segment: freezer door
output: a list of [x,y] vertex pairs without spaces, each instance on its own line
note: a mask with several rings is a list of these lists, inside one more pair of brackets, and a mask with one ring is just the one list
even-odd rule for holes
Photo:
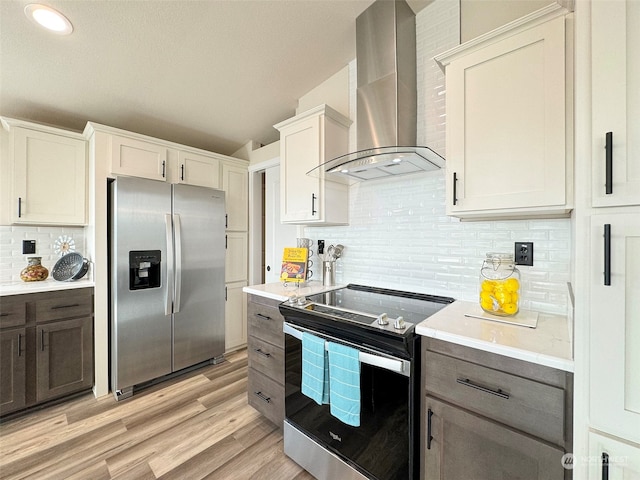
[[172,237],[171,214],[171,186],[161,182],[120,176],[111,186],[112,197],[111,234],[111,272],[112,276],[111,295],[112,306],[111,323],[111,371],[113,391],[123,390],[138,384],[171,373],[171,322],[172,282],[168,280],[172,265],[171,250],[168,246],[168,238]]
[[174,348],[173,369],[177,370],[220,356],[224,355],[225,313],[224,285],[225,273],[225,216],[224,192],[208,188],[183,185],[173,185],[173,206],[176,261],[176,291],[174,307]]

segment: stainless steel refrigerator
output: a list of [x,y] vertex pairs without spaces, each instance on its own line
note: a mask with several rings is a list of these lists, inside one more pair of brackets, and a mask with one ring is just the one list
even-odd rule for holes
[[128,177],[119,177],[110,184],[111,350],[111,388],[117,400],[132,396],[134,387],[205,361],[216,362],[223,360],[225,328],[225,216],[224,191]]

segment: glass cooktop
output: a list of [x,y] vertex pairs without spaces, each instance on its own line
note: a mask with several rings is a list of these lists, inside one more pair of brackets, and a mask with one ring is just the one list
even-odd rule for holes
[[346,287],[332,291],[307,297],[305,304],[297,304],[298,308],[346,321],[369,325],[374,324],[380,314],[386,314],[391,326],[397,318],[402,316],[408,327],[413,324],[419,323],[454,301],[454,298],[420,294],[351,284]]

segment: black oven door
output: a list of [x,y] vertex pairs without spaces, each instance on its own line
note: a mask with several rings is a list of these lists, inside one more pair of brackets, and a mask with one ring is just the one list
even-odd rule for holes
[[[409,361],[381,355],[383,362],[377,362],[371,352],[367,352],[373,363],[381,363],[381,366],[375,366],[364,360],[361,349],[361,410],[359,427],[349,426],[331,415],[329,405],[319,405],[301,392],[302,368],[302,351],[301,332],[306,331],[330,341],[335,339],[301,327],[285,323],[285,361],[286,383],[285,416],[289,423],[369,478],[384,480],[398,479],[407,480],[415,477],[418,466],[413,457],[414,443],[417,439],[414,405],[412,400],[411,366]],[[400,364],[402,372],[397,371]],[[349,343],[337,340],[344,344]]]

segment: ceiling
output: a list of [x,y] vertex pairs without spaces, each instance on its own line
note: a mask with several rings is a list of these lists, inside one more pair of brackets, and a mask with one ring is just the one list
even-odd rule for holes
[[[373,0],[47,0],[41,2],[58,9],[72,22],[75,31],[69,36],[59,36],[39,29],[22,13],[29,0],[0,0],[0,114],[80,131],[91,121],[229,155],[251,140],[265,145],[277,140],[278,134],[273,125],[294,115],[298,99],[355,59],[355,19]],[[419,12],[431,0],[409,0],[412,10]]]

